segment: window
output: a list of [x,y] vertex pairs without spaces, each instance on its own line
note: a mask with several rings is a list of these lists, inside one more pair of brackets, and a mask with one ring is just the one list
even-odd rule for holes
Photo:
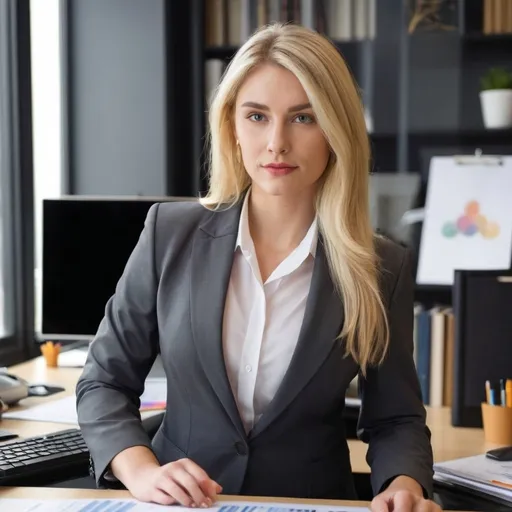
[[36,336],[40,331],[42,302],[41,304],[42,244],[42,209],[43,199],[59,197],[62,189],[62,148],[61,107],[63,103],[61,83],[61,33],[60,18],[61,0],[30,0],[31,70],[33,123],[32,121],[34,182],[35,272],[35,324]]
[[33,184],[32,161],[32,125],[30,59],[30,16],[27,2],[14,0],[0,0],[0,366],[7,366],[36,355],[36,348],[33,343],[33,273],[34,269],[33,254]]
[[9,276],[13,274],[11,253],[12,245],[11,232],[12,228],[9,216],[9,201],[11,188],[10,171],[10,149],[8,100],[7,95],[9,77],[7,76],[8,66],[8,60],[7,45],[2,43],[7,39],[7,21],[0,11],[0,341],[5,340],[12,335],[13,326],[12,289],[9,282]]
[[[0,194],[0,339],[4,338],[10,334],[10,331],[7,320],[6,307],[6,303],[8,299],[8,294],[6,291],[6,284],[5,276],[8,272],[8,270],[4,253],[6,246],[4,239],[7,229],[5,217],[3,211],[4,201]],[[0,172],[0,190],[4,189],[6,184],[4,177],[4,173]],[[2,155],[0,151],[0,167],[2,164]],[[0,118],[2,117],[2,113],[0,111]],[[0,131],[0,139],[2,135]]]

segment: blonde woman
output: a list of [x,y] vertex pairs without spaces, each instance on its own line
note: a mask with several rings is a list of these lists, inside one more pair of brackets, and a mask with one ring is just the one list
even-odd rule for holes
[[[109,478],[119,480],[138,500],[208,507],[219,494],[356,499],[343,418],[345,391],[359,373],[362,397],[359,436],[369,444],[368,458],[375,497],[371,510],[438,511],[432,500],[432,450],[412,354],[413,284],[407,249],[374,235],[370,225],[367,194],[370,154],[361,100],[347,67],[334,45],[317,33],[295,25],[273,25],[260,30],[236,53],[217,91],[210,110],[211,151],[210,192],[198,202],[153,205],[144,229],[102,321],[77,388],[79,423],[90,450],[98,485]],[[167,375],[167,409],[161,427],[151,442],[142,427],[137,410],[146,375],[159,352]]]

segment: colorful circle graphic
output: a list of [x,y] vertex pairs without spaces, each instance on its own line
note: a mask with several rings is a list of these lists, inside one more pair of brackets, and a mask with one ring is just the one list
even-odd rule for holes
[[443,236],[447,238],[453,238],[459,233],[469,237],[479,233],[486,239],[493,239],[499,236],[500,232],[500,227],[497,222],[489,220],[486,216],[482,214],[479,202],[475,200],[472,200],[467,202],[464,208],[464,213],[457,218],[455,222],[451,221],[446,221],[442,226],[441,231]]
[[458,231],[457,228],[456,224],[450,221],[448,221],[443,225],[442,232],[444,236],[448,238],[452,238],[456,236]]
[[460,216],[457,221],[457,227],[460,232],[464,233],[473,225],[473,221],[469,216],[466,215]]
[[479,214],[475,217],[474,221],[479,230],[482,231],[485,227],[487,223],[488,222],[486,217],[484,215],[480,214]]
[[467,216],[472,218],[477,216],[479,214],[480,208],[478,201],[473,200],[468,202],[465,208],[465,213]]
[[483,237],[488,239],[492,239],[497,237],[499,234],[500,230],[499,225],[495,222],[488,222],[485,226],[483,230],[481,232]]

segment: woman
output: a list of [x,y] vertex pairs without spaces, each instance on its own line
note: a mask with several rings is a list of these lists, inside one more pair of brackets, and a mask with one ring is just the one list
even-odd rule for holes
[[[108,305],[77,388],[79,422],[90,450],[98,484],[106,478],[117,478],[138,499],[168,504],[177,502],[189,506],[210,506],[219,492],[230,494],[356,499],[343,421],[344,395],[349,384],[359,373],[362,397],[359,436],[369,444],[368,460],[372,468],[373,510],[439,510],[428,498],[432,492],[432,451],[412,355],[412,311],[413,287],[407,250],[373,234],[369,219],[367,194],[370,153],[361,102],[348,69],[334,46],[319,34],[296,25],[274,25],[258,31],[235,55],[216,93],[210,112],[211,149],[210,190],[199,203],[171,203],[152,206],[140,239]],[[151,443],[141,425],[138,409],[146,375],[159,352],[167,375],[167,410],[161,426]]]

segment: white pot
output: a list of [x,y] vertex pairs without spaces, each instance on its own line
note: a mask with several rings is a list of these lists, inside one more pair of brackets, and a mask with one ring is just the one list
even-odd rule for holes
[[480,91],[480,99],[484,124],[485,128],[504,128],[512,126],[512,89],[498,89],[494,90]]

